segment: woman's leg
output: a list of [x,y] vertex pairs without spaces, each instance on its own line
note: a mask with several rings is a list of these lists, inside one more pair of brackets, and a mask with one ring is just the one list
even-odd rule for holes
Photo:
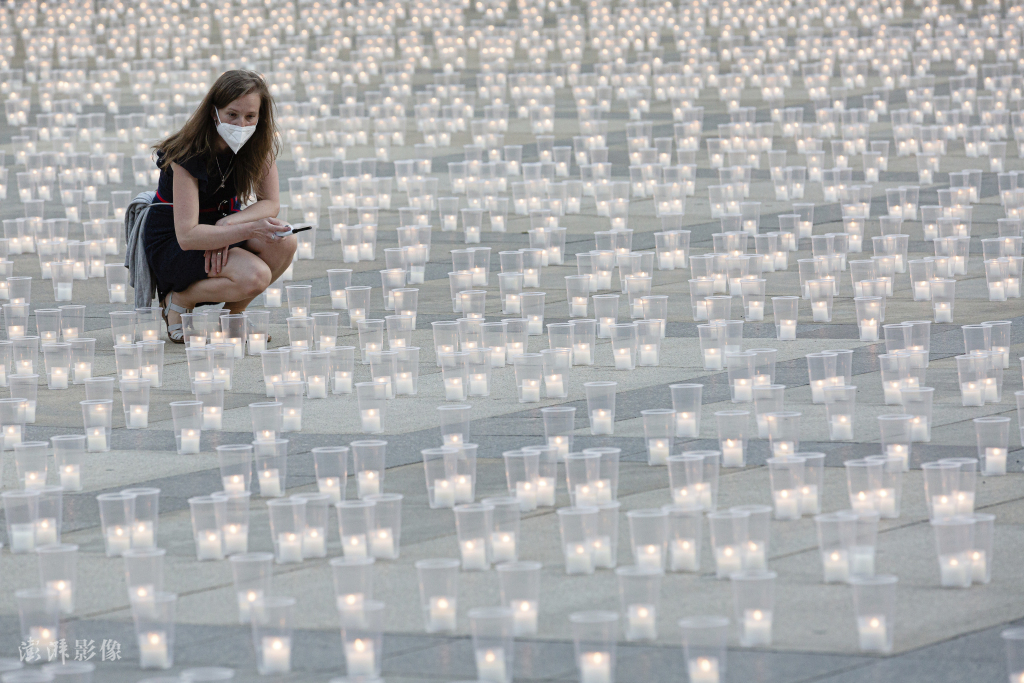
[[228,262],[219,274],[198,280],[183,291],[172,293],[172,300],[176,304],[190,309],[201,302],[226,302],[231,313],[238,313],[245,310],[245,306],[273,281],[271,268],[258,256],[242,248],[235,247],[230,250]]
[[245,249],[256,255],[268,265],[272,275],[271,282],[276,281],[284,272],[292,262],[297,246],[297,239],[293,234],[272,244],[252,239],[247,241]]
[[[228,306],[232,313],[242,313],[254,298],[282,275],[292,262],[297,246],[297,240],[293,234],[272,244],[252,239],[248,240],[244,249],[261,260],[271,272],[269,282],[258,291],[247,299],[232,303]],[[232,249],[232,258],[235,251]]]

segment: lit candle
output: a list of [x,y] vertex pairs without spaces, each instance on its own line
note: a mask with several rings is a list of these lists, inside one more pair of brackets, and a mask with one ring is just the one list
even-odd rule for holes
[[80,472],[80,466],[76,464],[72,465],[64,465],[59,469],[60,481],[61,487],[66,491],[82,491]]
[[220,560],[224,559],[224,553],[222,537],[220,530],[214,529],[199,531],[196,536],[196,550],[197,560],[201,561],[208,560]]
[[429,600],[427,626],[427,630],[431,632],[454,631],[456,627],[456,604],[455,599],[442,596],[432,596]]
[[290,658],[291,650],[289,637],[271,637],[265,636],[262,640],[262,660],[263,664],[261,673],[265,675],[270,674],[279,674],[290,673]]
[[260,492],[262,497],[280,497],[282,494],[282,488],[278,469],[274,468],[260,470],[258,478],[260,486]]
[[131,541],[133,549],[146,549],[156,547],[154,524],[152,521],[145,520],[141,521],[137,521],[132,525],[131,532]]
[[200,444],[201,434],[200,430],[190,429],[182,429],[180,435],[180,441],[179,454],[198,454],[200,451]]
[[108,527],[105,534],[106,548],[106,553],[108,557],[114,557],[121,556],[123,553],[131,548],[131,543],[130,530],[124,526],[117,525]]
[[508,562],[515,561],[517,557],[516,542],[516,534],[508,531],[492,532],[491,539],[492,558],[494,562]]
[[522,382],[520,389],[521,402],[527,403],[530,402],[540,402],[540,382],[537,380],[527,379]]
[[573,345],[573,363],[577,365],[589,365],[592,363],[591,346],[589,342],[575,342]]
[[357,638],[351,642],[344,643],[347,672],[349,677],[363,677],[374,678],[376,674],[375,650],[373,640]]
[[224,541],[224,549],[225,555],[229,555],[248,552],[248,525],[238,524],[226,524],[222,529],[222,533]]
[[633,604],[628,606],[627,616],[626,637],[629,641],[644,640],[657,640],[656,621],[656,610],[654,605]]
[[754,609],[744,610],[743,634],[741,644],[748,647],[771,645],[771,640],[772,616],[770,611]]
[[614,433],[613,420],[613,416],[610,410],[598,409],[591,412],[591,429],[592,435],[610,435]]
[[370,553],[373,558],[394,560],[398,558],[398,553],[392,528],[389,527],[377,529],[370,534]]
[[688,660],[687,664],[690,683],[720,683],[720,672],[717,658],[709,657],[699,657]]
[[485,570],[489,569],[490,565],[488,561],[486,543],[485,539],[479,538],[464,541],[460,543],[460,547],[462,562],[462,569],[467,571],[476,570]]
[[580,655],[579,666],[581,683],[612,683],[611,658],[610,654],[605,652],[588,652]]
[[362,409],[360,412],[361,424],[361,428],[364,433],[378,433],[382,431],[380,410],[376,409]]
[[366,534],[352,534],[350,535],[342,535],[341,539],[344,557],[368,557],[368,549]]
[[139,667],[143,669],[170,669],[170,659],[167,640],[165,632],[160,631],[140,634],[138,638],[140,655]]
[[775,506],[775,513],[776,519],[785,520],[799,519],[801,515],[800,506],[800,499],[796,489],[782,489],[773,491],[773,498]]

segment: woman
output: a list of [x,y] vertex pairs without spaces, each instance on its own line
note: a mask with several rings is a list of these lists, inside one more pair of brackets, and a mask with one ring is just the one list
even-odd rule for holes
[[278,235],[289,227],[275,218],[279,211],[278,173],[275,160],[278,150],[272,97],[263,78],[255,72],[236,70],[221,74],[187,123],[177,132],[155,146],[160,175],[157,193],[144,227],[144,250],[162,303],[170,341],[184,344],[181,315],[204,302],[225,302],[230,313],[239,313],[287,269],[296,247],[295,237]]

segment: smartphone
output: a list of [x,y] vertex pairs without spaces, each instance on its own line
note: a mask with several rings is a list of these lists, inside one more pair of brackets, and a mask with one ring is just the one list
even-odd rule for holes
[[310,230],[314,227],[310,224],[306,224],[304,225],[294,226],[290,226],[289,230],[281,232],[276,233],[277,236],[282,238],[287,236],[293,234]]

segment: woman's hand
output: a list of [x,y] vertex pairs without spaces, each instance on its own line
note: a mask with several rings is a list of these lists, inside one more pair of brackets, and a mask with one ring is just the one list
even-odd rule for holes
[[213,275],[218,275],[227,264],[229,255],[230,245],[214,250],[207,250],[204,252],[205,268],[205,273]]
[[288,224],[276,218],[265,218],[255,221],[251,224],[252,237],[261,241],[269,243],[275,242],[281,239],[276,233],[288,231]]

